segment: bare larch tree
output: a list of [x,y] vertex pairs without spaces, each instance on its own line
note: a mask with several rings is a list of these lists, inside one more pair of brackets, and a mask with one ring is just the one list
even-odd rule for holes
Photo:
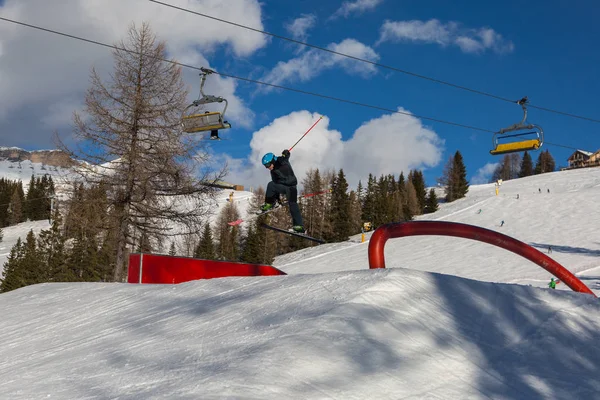
[[67,146],[59,139],[58,145],[76,159],[84,160],[78,170],[84,182],[90,185],[102,185],[108,192],[109,221],[103,229],[116,237],[114,278],[116,282],[122,280],[129,247],[135,245],[135,237],[155,238],[159,242],[167,237],[182,234],[196,234],[206,220],[214,189],[207,185],[223,178],[225,174],[225,167],[218,172],[210,168],[208,154],[200,138],[181,133],[180,119],[187,95],[182,79],[180,66],[167,61],[166,43],[158,41],[147,23],[138,28],[134,24],[129,28],[127,40],[116,44],[113,51],[114,69],[108,82],[104,82],[93,67],[91,73],[91,83],[85,97],[84,115],[74,113],[74,145]]

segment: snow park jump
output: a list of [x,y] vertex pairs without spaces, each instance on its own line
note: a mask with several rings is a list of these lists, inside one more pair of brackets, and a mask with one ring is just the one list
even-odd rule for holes
[[529,245],[511,237],[492,230],[462,223],[435,221],[412,221],[408,222],[387,224],[379,227],[373,234],[370,239],[368,251],[369,265],[370,269],[385,268],[384,247],[388,239],[410,236],[425,235],[434,235],[460,237],[480,241],[503,248],[521,256],[537,264],[558,278],[573,290],[578,292],[590,294],[596,297],[594,293],[582,282],[578,278],[556,261]]

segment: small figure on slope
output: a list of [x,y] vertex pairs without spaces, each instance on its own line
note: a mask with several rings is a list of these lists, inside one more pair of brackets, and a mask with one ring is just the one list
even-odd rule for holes
[[290,154],[289,150],[285,149],[280,157],[276,157],[273,153],[268,153],[263,156],[262,163],[270,172],[272,181],[268,183],[265,195],[265,203],[260,207],[261,211],[265,212],[273,208],[276,201],[278,201],[281,195],[285,195],[288,203],[293,226],[292,231],[299,233],[305,233],[302,217],[297,201],[297,179],[289,162]]
[[556,287],[556,282],[552,276],[551,280],[548,285],[551,289],[555,289]]

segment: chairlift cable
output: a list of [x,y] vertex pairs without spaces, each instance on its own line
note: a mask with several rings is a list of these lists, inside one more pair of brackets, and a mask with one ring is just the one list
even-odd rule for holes
[[[433,82],[476,94],[507,102],[513,102],[513,100],[508,98],[472,88],[406,70],[372,61],[367,59],[343,53],[320,46],[294,39],[288,37],[227,20],[181,7],[155,0],[149,0],[150,2],[217,21],[280,39],[311,48],[372,65],[381,68],[390,70]],[[531,108],[535,108],[540,110],[565,116],[597,123],[600,123],[600,119],[588,117],[540,106],[530,105]]]
[[[308,91],[265,82],[215,71],[214,73],[225,77],[284,90],[340,102],[387,112],[401,114],[435,122],[446,124],[471,130],[489,133],[495,133],[491,130],[477,127],[435,118],[423,116],[379,106],[369,104]],[[140,55],[138,52],[78,36],[61,32],[54,30],[1,17],[0,20],[51,33],[112,49]],[[202,71],[204,67],[199,67],[159,57],[154,57],[158,60],[194,70]]]
[[[215,71],[216,74],[238,80],[267,86],[293,92],[336,101],[344,103],[372,109],[411,116],[431,121],[486,133],[496,133],[496,131],[462,124],[440,119],[423,116],[401,111],[373,105],[308,91],[292,88],[228,74],[217,72]],[[116,50],[124,51],[130,53],[139,55],[140,53],[113,45],[50,29],[39,26],[18,21],[0,16],[0,20],[49,33],[81,41]],[[203,67],[199,67],[167,59],[157,58],[161,61],[187,68],[199,71],[203,71]],[[547,142],[546,144],[554,146],[577,150],[577,148]]]

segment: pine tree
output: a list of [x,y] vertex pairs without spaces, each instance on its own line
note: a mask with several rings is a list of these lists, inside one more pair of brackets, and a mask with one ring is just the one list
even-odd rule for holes
[[398,197],[397,198],[398,188],[397,183],[395,179],[394,175],[390,174],[386,177],[386,187],[385,189],[387,193],[384,204],[385,208],[385,223],[397,221],[400,219],[400,215],[398,211],[397,203]]
[[169,253],[170,256],[175,256],[176,254],[176,250],[175,243],[176,242],[172,241],[170,246]]
[[80,262],[78,265],[74,265],[76,274],[79,281],[88,282],[96,282],[104,280],[105,269],[103,267],[100,263],[102,256],[100,252],[98,242],[95,237],[84,236],[79,239],[76,239],[80,248]]
[[319,193],[320,194],[300,199],[300,205],[304,223],[304,227],[309,234],[321,237],[326,227],[326,207],[328,196],[326,181],[323,180],[319,169],[310,169],[302,181],[304,194]]
[[407,220],[411,220],[414,216],[420,214],[420,207],[418,201],[417,194],[411,179],[406,180],[407,205],[407,210],[408,214],[407,216],[405,211],[405,216]]
[[360,200],[358,194],[354,191],[350,191],[349,197],[350,207],[350,212],[349,216],[350,222],[350,232],[360,232],[362,228],[362,224]]
[[433,213],[438,210],[439,206],[437,196],[434,189],[432,188],[431,188],[426,199],[424,212],[428,214],[429,213]]
[[218,243],[217,248],[217,257],[222,260],[237,261],[239,256],[239,226],[232,226],[228,225],[228,222],[234,221],[240,218],[239,211],[234,203],[227,203],[219,215],[217,223],[217,239]]
[[24,246],[20,238],[18,238],[16,244],[11,249],[7,261],[4,265],[3,275],[0,284],[0,292],[7,292],[27,285],[26,281],[25,272],[21,265],[21,261],[24,250]]
[[556,167],[554,158],[551,155],[548,150],[541,152],[538,157],[534,171],[534,174],[540,174],[554,171]]
[[389,208],[390,201],[389,197],[390,185],[389,179],[382,174],[377,181],[375,188],[373,220],[372,221],[375,226],[379,226],[386,223],[390,222],[390,214],[389,216],[390,206]]
[[51,198],[54,197],[54,187],[52,179],[50,176],[45,174],[41,179],[41,183],[43,192],[42,205],[40,219],[50,219],[51,213]]
[[446,187],[446,201],[451,202],[457,199],[464,197],[468,191],[469,185],[466,178],[467,174],[462,155],[461,155],[460,151],[456,151],[453,157],[451,157],[445,167],[443,176],[440,180]]
[[30,179],[23,209],[26,218],[32,221],[35,221],[35,213],[36,215],[35,208],[36,205],[35,200],[39,195],[37,192],[37,188],[35,179],[35,175],[34,177],[33,173]]
[[[66,254],[65,243],[66,239],[61,229],[62,219],[59,212],[55,211],[52,217],[52,224],[50,229],[42,230],[38,236],[38,245],[41,262],[45,265],[48,273],[48,281],[64,281],[66,275],[65,271],[67,268],[65,260]],[[66,281],[72,281],[70,279]]]
[[23,270],[26,285],[30,285],[49,281],[49,272],[46,265],[43,262],[42,256],[39,251],[35,234],[30,230],[27,235],[24,244],[22,257],[20,261],[20,266]]
[[350,208],[350,200],[348,192],[348,185],[343,171],[341,168],[332,184],[331,205],[329,216],[333,230],[332,235],[327,239],[334,241],[342,241],[346,240],[351,233],[351,221],[349,220]]
[[9,213],[8,209],[13,191],[10,181],[4,178],[0,178],[0,227],[5,227],[9,225]]
[[418,202],[419,210],[418,214],[423,214],[425,207],[425,202],[427,195],[424,177],[422,171],[414,170],[409,173],[410,176],[412,172],[412,178],[411,180],[414,187],[416,196]]
[[10,212],[9,217],[9,221],[10,225],[16,225],[24,220],[23,209],[22,210],[23,205],[22,198],[17,187],[15,189],[12,195],[9,208]]
[[210,225],[206,223],[198,245],[195,250],[194,255],[195,258],[198,258],[210,260],[215,260],[216,258],[215,246]]
[[531,176],[534,174],[533,170],[533,166],[532,159],[530,155],[526,150],[525,152],[522,159],[519,173],[518,177],[521,178],[529,176]]
[[260,232],[255,230],[251,225],[248,229],[243,246],[242,252],[241,253],[240,260],[247,263],[253,263],[258,264],[263,262],[260,256]]
[[457,179],[455,183],[456,184],[455,191],[456,199],[465,197],[468,192],[469,188],[469,184],[467,180],[467,174],[466,170],[461,153],[457,151],[454,157],[454,172]]
[[367,183],[367,187],[365,192],[363,196],[362,205],[362,218],[363,222],[371,222],[375,227],[375,216],[376,210],[375,212],[376,204],[375,206],[376,186],[376,181],[373,175],[369,174]]
[[397,186],[397,200],[395,200],[397,208],[398,208],[397,212],[399,217],[399,220],[404,221],[408,221],[412,219],[412,216],[409,209],[408,204],[408,196],[406,188],[406,180],[404,176],[403,172],[401,172],[398,179]]
[[454,175],[453,166],[454,168],[454,156],[450,156],[447,161],[442,172],[442,176],[438,178],[438,184],[444,187],[446,192],[445,199],[448,202],[452,201],[456,198],[453,191],[454,187],[453,183],[455,179],[453,175]]
[[[282,247],[287,244],[280,234],[270,230],[265,229],[260,225],[263,223],[269,223],[268,219],[270,215],[275,217],[281,215],[289,221],[289,213],[287,207],[286,209],[275,211],[274,213],[256,218],[252,224],[253,232],[256,236],[258,240],[257,249],[258,258],[260,263],[267,264],[271,264],[277,254],[283,251]],[[259,187],[256,191],[254,197],[250,200],[247,212],[252,215],[256,212],[263,201],[265,195],[265,191],[263,187]],[[312,229],[324,229],[324,224],[317,218],[308,221]],[[324,214],[326,210],[322,208],[321,212]],[[314,196],[318,198],[322,198],[325,196]],[[283,214],[279,213],[283,210]],[[305,225],[308,223],[305,221]],[[308,217],[304,216],[305,219]]]
[[253,225],[253,231],[257,239],[257,247],[256,251],[258,256],[258,262],[264,264],[271,265],[276,254],[280,254],[279,246],[281,242],[281,236],[274,232],[263,228],[259,225],[267,218],[262,217],[257,219],[256,219]]

